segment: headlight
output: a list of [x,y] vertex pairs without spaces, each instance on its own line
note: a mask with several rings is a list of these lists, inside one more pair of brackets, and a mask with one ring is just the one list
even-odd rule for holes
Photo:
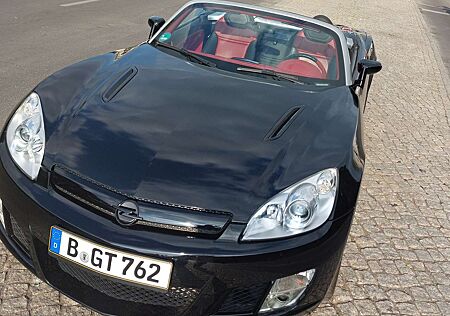
[[37,178],[40,169],[44,154],[45,146],[45,135],[43,117],[41,103],[38,94],[32,92],[19,107],[11,119],[7,127],[6,138],[9,151],[14,161],[17,165],[27,176],[33,180]]
[[322,225],[329,217],[332,211],[336,194],[337,186],[337,169],[331,168],[318,173],[286,189],[275,196],[261,207],[257,211],[250,220],[243,234],[243,240],[260,240],[277,238],[290,236],[302,233],[316,228]]

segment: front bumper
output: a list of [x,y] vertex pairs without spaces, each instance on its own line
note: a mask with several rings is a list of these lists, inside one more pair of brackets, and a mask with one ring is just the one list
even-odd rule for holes
[[[317,305],[325,296],[337,274],[342,254],[351,224],[353,212],[337,220],[328,222],[318,229],[301,237],[269,242],[239,243],[238,238],[246,225],[232,223],[218,239],[201,238],[150,230],[137,230],[121,227],[113,221],[90,212],[60,195],[47,186],[32,182],[16,168],[4,146],[0,146],[0,197],[3,201],[6,225],[6,231],[0,227],[0,237],[9,250],[32,272],[58,290],[77,301],[105,314],[124,315],[156,315],[162,313],[167,315],[253,315],[257,313],[274,280],[313,268],[317,270],[312,282],[296,305],[273,314],[288,315],[307,310]],[[174,265],[171,287],[168,292],[134,286],[100,276],[63,260],[49,256],[47,251],[49,232],[53,224],[98,243],[120,250],[172,261]]]

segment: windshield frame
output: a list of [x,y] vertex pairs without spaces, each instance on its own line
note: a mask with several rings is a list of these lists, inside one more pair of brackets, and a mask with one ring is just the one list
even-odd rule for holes
[[[257,6],[238,3],[225,1],[208,0],[204,1],[195,0],[187,3],[183,6],[172,16],[168,19],[163,27],[154,34],[148,42],[149,44],[154,45],[158,40],[160,35],[164,33],[171,26],[172,22],[180,17],[190,7],[194,8],[200,5],[217,5],[236,10],[237,9],[244,9],[258,13],[266,13],[278,17],[298,20],[299,23],[304,22],[327,29],[332,32],[337,36],[338,40],[336,43],[337,49],[340,54],[342,60],[341,64],[342,64],[341,70],[345,73],[337,80],[322,80],[318,79],[318,84],[322,81],[330,82],[334,82],[333,86],[338,85],[342,85],[351,86],[353,82],[350,69],[350,57],[347,48],[347,42],[344,34],[338,27],[318,20],[294,13],[278,10]],[[300,76],[299,76],[299,78],[305,78]]]

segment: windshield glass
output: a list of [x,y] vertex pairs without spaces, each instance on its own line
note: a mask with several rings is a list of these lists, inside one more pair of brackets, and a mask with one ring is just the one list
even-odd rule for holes
[[[207,3],[191,5],[184,10],[163,29],[154,40],[158,42],[170,45],[190,52],[213,61],[220,68],[233,71],[238,71],[238,67],[248,67],[269,70],[275,72],[299,77],[318,83],[341,83],[344,76],[341,47],[338,35],[331,30],[315,24],[301,20],[260,11],[236,7]],[[258,72],[244,72],[248,74],[253,74]]]

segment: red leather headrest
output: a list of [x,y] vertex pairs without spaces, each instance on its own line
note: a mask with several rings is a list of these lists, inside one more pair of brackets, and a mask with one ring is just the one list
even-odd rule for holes
[[225,17],[221,17],[217,22],[214,30],[223,34],[227,34],[236,36],[249,37],[255,37],[257,33],[250,28],[238,28],[230,26],[225,20]]
[[303,33],[299,33],[294,42],[294,45],[298,50],[311,53],[320,55],[329,58],[336,55],[335,41],[333,39],[327,43],[320,43],[311,41],[305,37]]

